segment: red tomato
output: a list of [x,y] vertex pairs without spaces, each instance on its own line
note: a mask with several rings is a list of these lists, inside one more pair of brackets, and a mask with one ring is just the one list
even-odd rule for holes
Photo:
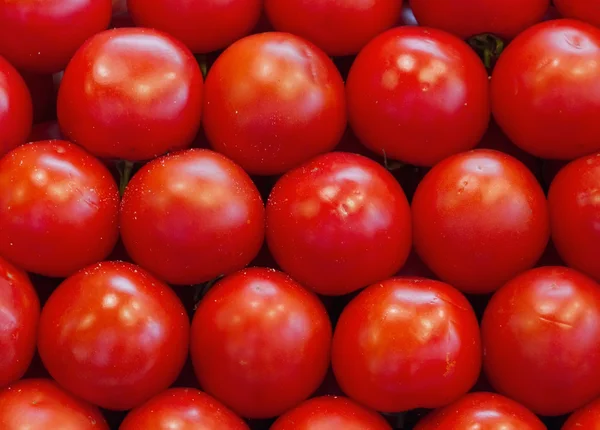
[[270,21],[277,30],[292,33],[311,41],[330,55],[338,56],[355,54],[374,37],[394,26],[397,22],[402,10],[402,0],[285,0],[265,0],[265,9]]
[[497,394],[481,392],[468,394],[450,405],[433,412],[417,424],[414,430],[497,430],[547,430],[545,426],[536,415],[520,404],[510,399]]
[[600,345],[597,340],[600,335],[600,284],[574,270],[563,267],[542,267],[525,272],[509,282],[494,295],[485,311],[481,326],[484,351],[484,367],[490,383],[500,393],[508,396],[541,415],[554,416],[565,414],[582,406],[600,395]]
[[197,377],[203,389],[242,416],[250,418],[267,418],[277,416],[294,407],[307,398],[319,387],[326,374],[330,358],[331,326],[326,310],[318,298],[281,272],[263,268],[251,268],[232,274],[220,281],[210,290],[199,304],[192,323],[191,346],[191,357]]
[[494,291],[517,274],[534,266],[545,250],[550,234],[548,209],[544,193],[533,174],[522,163],[506,154],[492,150],[478,149],[453,156],[436,165],[425,177],[418,187],[412,202],[413,229],[415,250],[438,277],[465,292],[481,294]]
[[0,356],[0,388],[12,383],[23,377],[31,362],[35,351],[36,339],[40,310],[40,304],[37,294],[29,280],[27,274],[0,257],[0,345],[2,345],[2,352]]
[[186,148],[191,145],[199,129],[202,104],[202,75],[194,56],[183,44],[167,34],[148,29],[132,28],[120,28],[99,33],[85,43],[75,55],[66,70],[59,89],[57,110],[59,123],[66,136],[99,157],[123,159],[135,161],[150,159],[169,151]]
[[112,14],[112,0],[0,0],[0,54],[6,58],[17,68],[38,73],[53,73],[62,70],[82,43],[91,36],[107,28]]
[[348,304],[342,313],[335,330],[332,347],[332,362],[334,372],[342,390],[353,399],[371,408],[386,412],[398,412],[418,408],[434,408],[447,405],[465,394],[476,383],[481,367],[481,349],[479,328],[475,314],[468,301],[459,291],[444,283],[423,278],[393,278],[367,288]]
[[410,0],[411,7],[416,18],[420,25],[437,28],[454,34],[464,39],[473,36],[490,33],[505,39],[511,39],[524,30],[542,20],[550,5],[550,0],[506,0],[502,1],[488,0]]
[[200,1],[178,0],[126,0],[129,12],[137,26],[154,28],[167,32],[183,42],[195,53],[206,53],[224,48],[250,33],[259,20],[262,7],[262,0],[208,0]]
[[561,430],[600,430],[600,399],[597,399],[572,414],[564,425]]
[[553,159],[571,159],[595,152],[600,151],[600,122],[597,115],[600,106],[600,30],[586,23],[570,20],[554,20],[539,24],[525,31],[510,44],[500,57],[494,69],[491,82],[492,100],[492,111],[498,124],[516,145],[536,156]]
[[560,14],[566,18],[571,18],[587,22],[600,28],[600,3],[588,0],[554,0],[554,4]]
[[343,81],[333,62],[317,47],[296,36],[284,33],[263,33],[247,37],[233,44],[216,61],[211,68],[206,81],[203,124],[207,136],[213,148],[237,162],[250,174],[271,175],[283,173],[317,155],[332,150],[342,137],[346,126],[346,113]]
[[116,184],[110,173],[102,163],[77,146],[64,141],[54,140],[36,142],[18,147],[0,160],[0,217],[0,254],[25,270],[51,277],[65,277],[85,266],[103,259],[111,252],[118,238],[118,216],[119,196]]
[[303,285],[320,294],[331,295],[343,295],[394,275],[404,264],[411,250],[411,228],[410,209],[404,192],[394,178],[384,167],[369,159],[355,154],[336,152],[320,156],[283,176],[275,186],[270,195],[267,206],[267,242],[274,258],[283,270]]
[[[31,97],[26,83],[12,65],[7,62],[4,58],[0,57],[0,99],[3,101],[0,104],[0,157],[19,145],[25,142],[32,126],[33,110]],[[0,0],[0,16],[2,13],[2,0]]]
[[47,430],[51,429],[70,430],[110,430],[99,409],[65,392],[54,382],[48,379],[27,379],[19,381],[0,392],[0,421],[3,430]]
[[121,262],[104,262],[86,268],[64,281],[52,294],[42,310],[38,341],[38,349],[44,365],[57,382],[76,395],[106,409],[125,410],[138,406],[171,385],[176,379],[184,364],[188,352],[189,321],[184,307],[171,289],[135,265]]
[[163,392],[130,412],[120,426],[118,430],[165,430],[169,429],[182,430],[249,430],[248,425],[240,418],[219,402],[203,392],[194,389],[182,388],[175,388]]
[[392,428],[382,416],[344,397],[323,396],[308,400],[284,414],[271,426],[269,430],[331,430],[335,429],[352,430],[392,430]]
[[548,197],[553,241],[561,257],[568,265],[600,281],[600,216],[600,153],[582,158],[572,162],[561,170],[555,178],[551,185]]

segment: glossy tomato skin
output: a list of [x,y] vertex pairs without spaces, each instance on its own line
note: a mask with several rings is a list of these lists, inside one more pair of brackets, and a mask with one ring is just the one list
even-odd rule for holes
[[296,36],[285,33],[272,32],[252,35],[233,44],[218,58],[209,71],[205,87],[203,124],[207,137],[213,148],[240,164],[248,173],[259,175],[274,175],[283,173],[301,164],[316,155],[329,151],[335,147],[343,135],[346,125],[346,113],[343,81],[333,62],[319,48]]
[[58,120],[66,137],[79,144],[98,157],[136,161],[150,159],[167,152],[190,146],[198,131],[201,119],[203,78],[198,65],[192,53],[180,42],[171,36],[151,29],[133,28],[119,28],[98,33],[90,39],[79,49],[66,69],[59,89],[57,107]]
[[600,430],[600,399],[597,399],[578,410],[574,412],[564,424],[561,430]]
[[447,405],[465,394],[476,383],[481,367],[481,347],[478,323],[474,312],[466,298],[457,290],[445,283],[423,278],[393,278],[367,288],[349,303],[342,313],[335,330],[332,347],[332,363],[334,372],[342,390],[350,397],[362,404],[382,412],[399,412],[417,408],[435,408]]
[[2,345],[2,354],[0,354],[0,388],[17,381],[24,375],[32,360],[35,351],[36,339],[40,310],[40,304],[37,294],[25,272],[19,269],[0,257],[0,345]]
[[582,0],[554,0],[553,2],[559,13],[566,18],[571,18],[587,22],[597,27],[600,27],[600,4],[594,1]]
[[128,10],[137,26],[154,28],[167,32],[183,42],[195,53],[206,53],[221,49],[249,34],[259,20],[262,8],[262,0],[210,0],[192,2],[185,0],[127,0]]
[[272,255],[283,270],[303,285],[320,294],[331,295],[344,295],[394,275],[404,264],[411,250],[411,222],[410,209],[404,192],[391,174],[381,165],[360,155],[341,152],[336,152],[319,156],[282,177],[271,192],[267,205],[267,242]]
[[119,196],[116,184],[110,173],[102,163],[77,146],[65,141],[54,140],[36,142],[18,147],[0,160],[0,217],[0,255],[27,271],[53,277],[65,277],[90,264],[102,260],[111,252],[118,238],[118,218]]
[[277,30],[292,33],[309,40],[330,55],[339,56],[355,54],[373,38],[396,24],[401,14],[403,0],[289,0],[283,2],[278,0],[265,0],[265,9],[270,21]]
[[485,132],[490,118],[488,75],[481,61],[468,45],[454,36],[439,30],[411,26],[394,28],[373,39],[359,54],[353,64],[346,83],[346,91],[350,125],[362,143],[373,151],[404,162],[421,166],[430,166],[452,154],[475,147]]
[[109,427],[98,409],[64,391],[55,382],[48,379],[23,379],[0,391],[0,422],[3,430],[46,430],[50,429],[71,430],[109,430]]
[[519,161],[508,155],[494,150],[479,149],[451,156],[431,169],[419,185],[412,202],[414,245],[418,254],[439,278],[465,292],[480,294],[492,292],[521,272],[534,266],[545,250],[550,232],[548,209],[544,193],[533,174]]
[[170,288],[135,265],[119,262],[103,262],[86,268],[64,281],[52,294],[42,310],[38,342],[38,349],[44,365],[55,380],[72,393],[92,403],[107,409],[125,410],[138,406],[171,385],[177,377],[186,359],[188,348],[189,322],[185,309],[174,292]]
[[197,430],[201,429],[212,430],[249,430],[248,425],[221,403],[205,393],[195,389],[181,388],[172,388],[155,396],[147,402],[128,413],[118,430],[165,430],[169,429],[178,430]]
[[600,346],[597,341],[600,331],[600,286],[592,279],[572,269],[548,266],[530,270],[511,280],[493,296],[485,311],[481,326],[484,351],[484,367],[487,377],[496,391],[517,401],[539,415],[556,416],[568,413],[584,405],[600,395]]
[[516,38],[501,55],[494,69],[491,80],[492,110],[498,124],[516,145],[538,157],[552,159],[572,159],[599,151],[600,143],[597,138],[600,133],[600,125],[596,114],[600,108],[600,29],[579,21],[569,20],[552,20],[531,27]]
[[237,165],[222,155],[206,149],[192,149],[168,155],[148,163],[133,177],[124,194],[121,209],[121,236],[128,252],[135,262],[171,284],[191,285],[208,281],[220,275],[228,274],[241,269],[253,260],[258,253],[264,240],[264,206],[259,192],[249,176]]
[[569,266],[581,271],[600,281],[600,226],[600,153],[578,159],[565,166],[554,179],[550,187],[548,198],[550,212],[553,241],[561,257]]
[[317,389],[325,377],[330,359],[331,325],[324,306],[317,297],[283,273],[267,268],[250,268],[232,274],[219,281],[206,295],[199,304],[192,322],[191,345],[191,357],[198,380],[203,389],[240,415],[249,418],[268,418],[277,416],[302,402]]

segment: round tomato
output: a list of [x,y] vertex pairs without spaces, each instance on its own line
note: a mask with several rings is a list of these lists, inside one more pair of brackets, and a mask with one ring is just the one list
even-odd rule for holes
[[576,19],[590,23],[600,28],[600,3],[588,0],[554,0],[553,2],[558,11],[563,17]]
[[572,159],[595,152],[600,151],[600,124],[597,114],[600,108],[600,29],[579,21],[569,20],[552,20],[531,27],[516,38],[501,55],[494,69],[491,81],[492,109],[495,119],[508,136],[516,145],[538,157],[554,159]]
[[272,255],[283,270],[303,285],[318,293],[328,295],[343,295],[394,275],[404,264],[411,250],[411,226],[410,209],[404,192],[394,178],[384,167],[369,159],[355,154],[335,152],[320,156],[283,176],[277,183],[269,196],[266,213],[267,217],[266,238]]
[[410,26],[392,29],[375,38],[360,52],[352,66],[347,81],[346,90],[350,125],[362,143],[377,153],[415,165],[430,166],[452,154],[475,147],[485,132],[490,118],[488,75],[481,61],[468,45],[454,36],[438,30]]
[[481,349],[479,328],[476,316],[467,299],[457,290],[445,283],[423,278],[393,278],[367,288],[349,303],[341,314],[334,333],[332,348],[332,360],[333,370],[342,390],[353,399],[371,408],[386,412],[399,412],[417,408],[434,408],[447,405],[465,394],[476,383],[481,367]]
[[522,163],[510,156],[494,150],[478,149],[453,156],[436,165],[425,177],[419,185],[412,201],[413,229],[415,250],[438,277],[465,292],[474,293],[488,293],[497,289],[517,274],[534,266],[543,253],[549,240],[550,226],[546,199],[543,190],[532,173]]
[[136,266],[120,262],[104,262],[86,268],[64,281],[52,294],[42,309],[38,341],[38,349],[45,367],[56,381],[77,396],[106,409],[125,410],[138,406],[156,394],[164,390],[174,382],[182,368],[188,352],[189,321],[185,310],[179,299],[169,287]]
[[600,400],[599,398],[573,413],[565,423],[561,430],[600,430]]
[[271,32],[252,35],[233,44],[218,58],[211,68],[207,78],[205,88],[203,126],[212,147],[238,163],[250,174],[271,175],[283,173],[317,155],[333,149],[341,139],[346,126],[346,112],[343,81],[333,62],[319,48],[292,34]]
[[58,119],[62,130],[69,139],[81,145],[96,156],[134,161],[150,159],[167,152],[190,146],[199,129],[202,104],[202,74],[193,54],[180,42],[168,35],[151,29],[133,28],[119,28],[97,34],[86,42],[76,53],[66,70],[59,88],[57,109]]
[[102,163],[77,146],[64,141],[53,140],[36,142],[18,147],[0,160],[0,217],[0,255],[28,271],[52,277],[65,277],[85,266],[103,259],[111,252],[118,239],[118,219],[119,197],[117,186],[109,171]]
[[319,387],[327,372],[330,358],[331,326],[326,310],[318,298],[283,273],[267,268],[251,268],[229,275],[217,283],[206,295],[199,304],[193,319],[191,338],[191,358],[199,382],[203,389],[242,416],[250,418],[266,418],[278,416],[306,399]]
[[110,430],[100,411],[97,408],[65,392],[54,382],[48,379],[26,379],[17,382],[10,386],[0,391],[0,422],[3,430],[46,430],[50,429],[71,430]]
[[[33,111],[32,100],[26,83],[12,65],[7,62],[4,58],[0,57],[0,99],[3,101],[0,104],[0,157],[19,145],[25,142],[31,130],[32,125]],[[2,4],[0,0],[0,13],[1,15]]]
[[542,267],[525,272],[509,282],[494,295],[485,311],[481,326],[484,351],[484,369],[491,384],[499,392],[523,404],[537,414],[551,416],[561,415],[577,409],[600,395],[600,345],[597,340],[600,335],[600,285],[577,271],[563,267]]

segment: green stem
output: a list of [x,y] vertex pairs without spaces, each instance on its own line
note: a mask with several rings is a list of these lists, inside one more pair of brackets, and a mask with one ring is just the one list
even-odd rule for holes
[[468,40],[469,45],[475,50],[482,60],[485,66],[488,70],[492,69],[495,63],[505,47],[505,44],[503,40],[496,36],[488,33],[475,36]]
[[119,174],[119,187],[120,195],[123,196],[123,195],[132,175],[134,164],[134,162],[123,160],[117,162],[117,167]]

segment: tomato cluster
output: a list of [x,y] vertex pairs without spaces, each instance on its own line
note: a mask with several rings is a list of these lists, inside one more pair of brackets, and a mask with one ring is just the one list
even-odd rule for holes
[[600,8],[592,0],[243,0],[0,0],[0,430],[589,430],[600,429]]

